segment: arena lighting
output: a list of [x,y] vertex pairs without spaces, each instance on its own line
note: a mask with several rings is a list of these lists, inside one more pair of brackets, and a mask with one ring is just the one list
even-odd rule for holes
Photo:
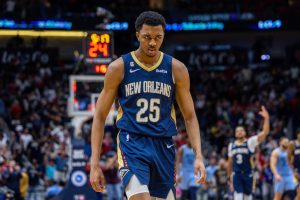
[[13,30],[16,29],[36,29],[34,28],[43,29],[57,29],[70,30],[72,27],[72,22],[66,21],[47,20],[42,20],[32,21],[26,22],[28,21],[17,21],[9,19],[0,19],[0,28],[9,29]]
[[26,30],[0,30],[0,36],[21,36],[38,37],[38,36],[45,37],[85,37],[87,36],[87,32],[77,31],[44,31]]
[[270,60],[270,55],[268,54],[262,54],[261,56],[261,60],[264,61]]
[[225,25],[221,22],[211,21],[213,22],[186,22],[167,24],[166,27],[166,31],[193,31],[218,30],[223,30]]
[[258,21],[258,29],[278,29],[282,27],[282,20],[278,19],[276,20],[262,20]]

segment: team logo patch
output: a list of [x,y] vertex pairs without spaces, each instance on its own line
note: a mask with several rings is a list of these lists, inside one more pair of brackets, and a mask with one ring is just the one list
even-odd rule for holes
[[121,168],[119,171],[119,173],[122,180],[129,171],[129,169],[125,168]]
[[130,62],[130,66],[133,67],[134,66],[134,62]]

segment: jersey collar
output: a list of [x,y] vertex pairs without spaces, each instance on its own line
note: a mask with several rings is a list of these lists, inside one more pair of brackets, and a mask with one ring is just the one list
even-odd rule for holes
[[139,61],[137,57],[135,55],[133,50],[131,53],[131,55],[134,60],[140,67],[149,72],[155,70],[161,63],[163,58],[163,54],[164,53],[160,52],[160,56],[157,62],[153,66],[149,67],[148,67]]

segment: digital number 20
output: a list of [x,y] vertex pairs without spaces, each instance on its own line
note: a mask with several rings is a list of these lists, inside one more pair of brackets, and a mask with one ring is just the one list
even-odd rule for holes
[[[138,98],[136,105],[141,109],[137,112],[136,117],[136,121],[139,122],[144,122],[144,123],[149,121],[152,122],[158,122],[160,118],[160,106],[159,108],[160,103],[160,99],[156,98],[152,98],[149,100],[144,98],[140,98],[139,100]],[[148,109],[150,111],[148,116],[146,115],[145,114]]]

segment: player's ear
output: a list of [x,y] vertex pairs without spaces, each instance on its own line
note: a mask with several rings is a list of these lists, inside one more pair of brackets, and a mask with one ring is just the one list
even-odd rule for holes
[[139,38],[139,32],[136,32],[136,36],[138,41],[140,41]]

